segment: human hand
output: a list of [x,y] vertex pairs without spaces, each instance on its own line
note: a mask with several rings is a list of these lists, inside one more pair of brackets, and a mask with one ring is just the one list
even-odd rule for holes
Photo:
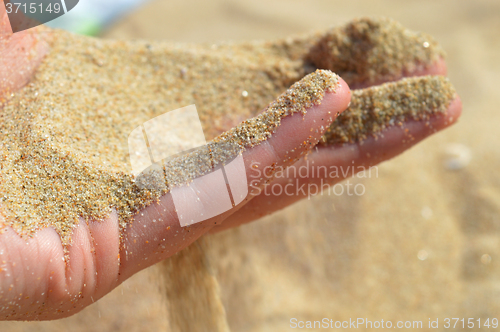
[[[180,251],[205,233],[224,229],[257,219],[295,202],[304,196],[298,195],[286,195],[272,196],[260,195],[247,197],[243,203],[218,216],[185,228],[180,227],[170,195],[166,193],[157,203],[147,207],[136,216],[134,225],[125,229],[120,240],[118,221],[115,211],[104,221],[88,221],[81,220],[72,237],[72,243],[69,248],[69,260],[65,263],[63,248],[58,234],[51,228],[40,230],[32,238],[24,239],[17,234],[7,225],[0,236],[0,314],[3,319],[33,320],[38,319],[54,319],[72,315],[106,294],[133,274]],[[429,120],[430,126],[423,121],[408,121],[401,127],[393,127],[386,130],[383,137],[377,139],[369,138],[363,142],[332,147],[324,146],[313,148],[336,116],[346,109],[350,99],[350,92],[346,83],[342,80],[334,93],[327,93],[319,106],[311,107],[304,116],[297,114],[284,118],[274,134],[265,142],[243,152],[248,174],[252,173],[251,164],[257,162],[263,169],[267,166],[280,167],[290,166],[290,160],[300,159],[292,165],[298,168],[306,162],[300,157],[311,151],[307,160],[314,160],[316,165],[337,165],[341,167],[356,165],[370,166],[393,157],[435,132],[453,124],[460,114],[461,106],[458,99],[451,103],[446,116],[438,115]],[[3,61],[0,73],[3,77],[2,96],[7,100],[8,94],[26,84],[48,47],[43,39],[47,37],[33,34],[31,30],[13,35],[3,34],[0,51]],[[446,74],[444,62],[440,62],[422,71],[408,74]],[[316,182],[318,178],[304,178],[297,185]],[[208,182],[199,190],[210,195]],[[8,28],[4,18],[2,26],[4,33]],[[403,141],[409,134],[414,138],[410,141]],[[276,179],[273,184],[288,179]],[[28,55],[36,48],[35,56]],[[264,178],[258,186],[269,180]],[[331,183],[339,180],[325,179]]]

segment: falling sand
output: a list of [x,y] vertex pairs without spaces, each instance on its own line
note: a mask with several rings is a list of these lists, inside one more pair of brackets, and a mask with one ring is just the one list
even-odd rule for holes
[[[168,180],[165,188],[145,188],[138,185],[131,171],[127,139],[132,130],[154,117],[187,105],[196,104],[205,135],[214,151],[210,156],[214,164],[222,163],[245,149],[268,139],[280,124],[281,118],[296,112],[305,112],[308,107],[319,104],[326,91],[335,91],[339,79],[332,69],[350,84],[362,86],[381,80],[395,80],[412,71],[433,64],[443,53],[431,37],[409,31],[389,19],[358,19],[345,26],[328,31],[279,41],[235,44],[199,45],[114,41],[97,40],[54,30],[50,51],[31,82],[8,101],[0,115],[0,198],[4,221],[22,235],[29,235],[42,227],[53,226],[66,246],[70,241],[70,236],[80,217],[87,219],[103,219],[116,207],[121,227],[125,227],[137,211],[153,202],[175,185],[181,185],[211,170],[198,165],[207,156],[197,150],[170,161],[165,170]],[[373,88],[354,91],[350,108],[337,119],[325,135],[323,144],[336,144],[360,141],[406,119],[425,119],[438,112],[444,112],[454,96],[454,90],[446,79],[438,76],[406,79]]]

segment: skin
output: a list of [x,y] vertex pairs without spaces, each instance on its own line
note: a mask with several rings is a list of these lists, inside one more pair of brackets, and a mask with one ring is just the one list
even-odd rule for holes
[[[222,231],[260,218],[283,208],[303,198],[303,195],[259,195],[249,187],[250,195],[242,203],[221,215],[182,229],[177,219],[170,193],[161,197],[159,203],[147,207],[137,215],[133,224],[124,231],[121,244],[116,213],[112,213],[106,220],[86,222],[82,220],[79,226],[75,229],[67,263],[63,260],[63,248],[58,234],[51,228],[42,229],[29,239],[22,238],[6,225],[0,232],[0,320],[48,320],[70,316],[96,301],[135,273],[178,252],[206,233]],[[350,100],[350,89],[342,80],[336,93],[327,93],[319,106],[311,107],[305,116],[298,114],[283,119],[282,124],[266,143],[244,151],[249,183],[256,180],[250,177],[252,173],[251,162],[258,162],[261,168],[273,165],[278,167],[312,165],[317,166],[372,166],[396,156],[430,135],[455,123],[461,114],[461,103],[458,97],[452,102],[446,115],[438,115],[427,121],[407,121],[402,127],[396,126],[387,129],[379,139],[369,138],[361,144],[351,144],[340,146],[314,146],[322,136],[321,126],[326,129],[339,113],[345,110]],[[50,37],[50,33],[38,33],[34,29],[12,35],[5,13],[0,13],[0,101],[6,101],[9,96],[27,83],[48,50],[46,39]],[[446,74],[446,66],[443,60],[428,68],[409,75]],[[252,185],[262,187],[265,182],[287,185],[289,178],[268,178],[258,179]],[[298,183],[293,181],[292,186],[320,182],[319,178],[300,178]],[[206,181],[199,184],[200,190],[210,196],[210,184]],[[294,149],[291,162],[283,164],[285,153]],[[333,184],[343,179],[323,179],[326,183]],[[307,148],[301,147],[306,139],[313,142]],[[301,157],[308,152],[307,162]],[[295,187],[289,187],[289,192],[296,192]],[[36,56],[30,53],[34,48]]]

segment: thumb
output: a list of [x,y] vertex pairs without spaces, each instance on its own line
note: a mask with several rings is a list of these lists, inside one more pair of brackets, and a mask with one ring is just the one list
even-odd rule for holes
[[0,7],[0,105],[3,104],[10,94],[16,91],[28,83],[42,59],[48,51],[48,45],[45,40],[47,39],[48,35],[42,27],[27,30],[13,34],[5,7],[2,0]]

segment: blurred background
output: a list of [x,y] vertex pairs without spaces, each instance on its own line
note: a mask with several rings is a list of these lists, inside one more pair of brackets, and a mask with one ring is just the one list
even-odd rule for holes
[[[408,28],[432,34],[447,52],[449,76],[462,98],[464,111],[459,124],[432,137],[400,156],[379,166],[379,178],[355,179],[367,188],[364,196],[317,196],[252,224],[211,237],[206,253],[218,281],[229,325],[232,331],[289,331],[291,317],[302,321],[327,319],[340,320],[363,318],[373,320],[409,321],[420,320],[426,325],[429,319],[442,321],[448,317],[484,319],[500,318],[500,94],[497,89],[500,78],[500,1],[486,0],[467,1],[463,0],[362,0],[340,1],[301,0],[253,1],[219,0],[205,1],[157,0],[143,1],[81,0],[77,8],[49,25],[107,38],[166,40],[180,42],[207,42],[279,38],[342,24],[358,16],[387,16],[395,19]],[[75,316],[57,321],[28,323],[14,322],[0,323],[0,331],[169,331],[159,268],[153,267],[136,275],[104,298]]]

